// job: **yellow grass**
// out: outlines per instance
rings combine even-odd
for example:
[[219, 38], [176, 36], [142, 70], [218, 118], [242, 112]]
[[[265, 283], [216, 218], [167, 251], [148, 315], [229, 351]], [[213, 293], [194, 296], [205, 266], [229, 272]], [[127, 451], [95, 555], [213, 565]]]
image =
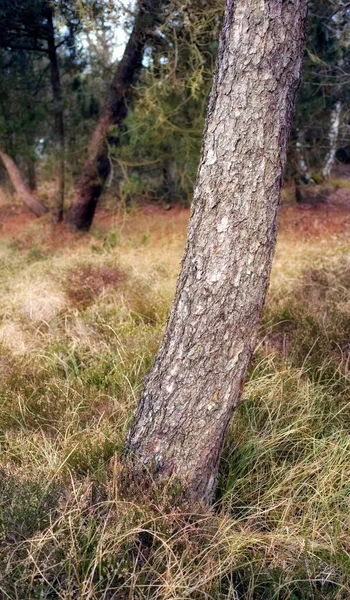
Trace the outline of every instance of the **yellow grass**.
[[350, 597], [349, 437], [350, 283], [349, 240], [345, 233], [303, 234], [281, 227], [260, 341], [244, 393], [244, 401], [234, 417], [223, 455], [215, 509], [185, 513], [176, 508], [176, 498], [165, 490], [156, 490], [137, 501], [118, 487], [119, 459], [128, 425], [145, 375], [153, 362], [170, 305], [185, 241], [188, 211], [134, 210], [127, 214], [100, 215], [91, 235], [72, 237], [62, 229], [53, 232], [48, 219], [30, 220], [10, 231], [5, 225], [0, 241], [1, 270], [0, 305], [0, 451], [0, 596], [12, 599], [170, 599], [261, 600], [346, 599]]

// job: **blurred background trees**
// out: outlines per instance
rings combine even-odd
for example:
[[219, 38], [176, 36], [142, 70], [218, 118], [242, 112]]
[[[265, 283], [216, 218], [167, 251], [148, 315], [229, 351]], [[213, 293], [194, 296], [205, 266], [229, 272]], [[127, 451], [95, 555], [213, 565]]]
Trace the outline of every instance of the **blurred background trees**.
[[337, 148], [350, 145], [349, 114], [350, 90], [350, 4], [342, 0], [321, 0], [310, 3], [307, 47], [304, 60], [303, 81], [299, 94], [289, 155], [289, 173], [293, 174], [300, 183], [320, 182], [323, 177], [329, 177], [334, 162]]
[[[3, 24], [0, 34], [0, 147], [16, 164], [28, 188], [53, 210], [55, 221], [61, 220], [63, 207], [68, 208], [87, 159], [89, 142], [106, 100], [107, 94], [135, 21], [135, 4], [127, 0], [18, 0], [12, 3], [0, 0], [0, 17]], [[140, 200], [162, 201], [170, 206], [174, 203], [190, 204], [197, 170], [207, 102], [216, 57], [224, 0], [171, 0], [162, 3], [161, 17], [155, 29], [147, 31], [141, 71], [127, 99], [127, 118], [108, 128], [108, 174], [106, 184], [110, 192], [108, 201], [129, 203]], [[310, 3], [308, 33], [303, 75], [289, 148], [286, 178], [296, 183], [297, 200], [303, 199], [305, 184], [312, 185], [330, 176], [332, 166], [339, 161], [350, 161], [350, 4], [345, 0], [319, 0]], [[8, 180], [1, 165], [0, 181], [6, 187]]]

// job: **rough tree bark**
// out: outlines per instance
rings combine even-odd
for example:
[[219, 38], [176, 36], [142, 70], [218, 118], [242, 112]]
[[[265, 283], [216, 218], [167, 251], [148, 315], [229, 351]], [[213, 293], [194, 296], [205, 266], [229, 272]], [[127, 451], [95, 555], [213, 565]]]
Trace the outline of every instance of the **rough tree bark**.
[[47, 19], [48, 29], [47, 41], [48, 47], [48, 52], [50, 63], [51, 83], [54, 111], [54, 132], [56, 151], [56, 187], [53, 212], [52, 216], [55, 223], [62, 221], [63, 217], [65, 185], [65, 140], [64, 127], [63, 104], [60, 76], [57, 53], [55, 42], [55, 34], [53, 20], [53, 8], [49, 3], [45, 3], [45, 15]]
[[174, 301], [161, 347], [144, 389], [126, 444], [126, 458], [136, 477], [141, 476], [144, 468], [151, 471], [156, 481], [173, 476], [181, 482], [190, 500], [210, 502], [213, 497], [220, 455], [229, 422], [239, 401], [245, 376], [255, 347], [257, 328], [267, 289], [276, 237], [276, 217], [285, 162], [286, 148], [303, 55], [307, 0], [227, 0], [215, 77], [210, 99], [200, 165], [189, 226], [188, 239]]
[[132, 88], [142, 67], [142, 61], [147, 38], [155, 28], [158, 22], [159, 12], [162, 3], [161, 0], [139, 0], [134, 25], [123, 56], [112, 81], [108, 97], [103, 109], [100, 115], [89, 145], [88, 158], [77, 186], [75, 196], [67, 216], [67, 223], [72, 230], [89, 230], [93, 219], [97, 203], [110, 173], [109, 142], [115, 143], [115, 136], [109, 141], [108, 132], [112, 126], [120, 126], [127, 116], [129, 103], [131, 98]]
[[33, 196], [29, 188], [25, 183], [13, 159], [2, 150], [0, 150], [0, 157], [6, 169], [12, 184], [16, 192], [28, 208], [38, 217], [42, 216], [48, 212], [48, 209], [38, 200]]

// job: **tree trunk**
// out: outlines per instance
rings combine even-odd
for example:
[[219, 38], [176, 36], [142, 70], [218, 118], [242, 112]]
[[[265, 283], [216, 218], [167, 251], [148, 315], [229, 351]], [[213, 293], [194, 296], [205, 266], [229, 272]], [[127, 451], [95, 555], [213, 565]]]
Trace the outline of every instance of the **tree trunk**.
[[52, 93], [54, 110], [54, 132], [56, 151], [56, 186], [53, 213], [53, 221], [57, 223], [63, 220], [63, 216], [65, 185], [65, 144], [64, 127], [63, 104], [60, 76], [55, 40], [55, 36], [53, 20], [53, 7], [48, 4], [45, 6], [48, 25], [48, 47], [50, 64]]
[[297, 172], [294, 178], [295, 194], [296, 203], [300, 204], [305, 203], [304, 185], [313, 184], [314, 182], [309, 172], [307, 164], [305, 159], [303, 150], [305, 142], [304, 136], [304, 132], [298, 128], [297, 133], [297, 139], [295, 147], [296, 169]]
[[132, 88], [141, 69], [147, 37], [157, 24], [161, 0], [139, 0], [134, 26], [127, 44], [122, 58], [112, 81], [107, 101], [100, 115], [89, 145], [88, 159], [84, 166], [82, 174], [77, 186], [75, 197], [68, 212], [67, 221], [72, 230], [89, 230], [93, 219], [97, 203], [102, 192], [110, 171], [109, 145], [116, 142], [115, 136], [108, 138], [108, 132], [111, 126], [120, 126], [127, 116], [129, 103], [131, 98]]
[[16, 192], [22, 199], [25, 205], [38, 217], [42, 216], [48, 212], [48, 209], [38, 200], [33, 196], [30, 190], [24, 181], [15, 163], [11, 157], [7, 155], [4, 151], [0, 150], [0, 157], [6, 169], [12, 184]]
[[[329, 3], [334, 10], [332, 19], [334, 30], [333, 34], [335, 38], [338, 58], [336, 66], [337, 68], [337, 74], [341, 83], [344, 72], [344, 55], [347, 53], [349, 45], [349, 7], [348, 3], [336, 0]], [[330, 125], [328, 137], [329, 141], [329, 149], [325, 158], [325, 162], [322, 172], [324, 177], [327, 178], [331, 175], [331, 170], [335, 160], [340, 126], [340, 119], [342, 104], [340, 100], [342, 93], [342, 84], [340, 83], [337, 92], [338, 98], [333, 107], [330, 118]]]
[[294, 181], [295, 199], [297, 204], [301, 204], [305, 203], [305, 198], [302, 190], [302, 186], [300, 184], [300, 180], [296, 177], [295, 176]]
[[339, 132], [340, 120], [341, 106], [341, 102], [338, 100], [333, 108], [331, 115], [330, 126], [328, 137], [329, 141], [329, 149], [325, 159], [325, 164], [322, 173], [325, 178], [328, 178], [330, 175], [332, 167], [334, 163], [337, 148], [337, 144]]
[[170, 204], [174, 203], [176, 196], [176, 175], [175, 171], [174, 164], [170, 159], [165, 159], [163, 163], [163, 179], [164, 199]]
[[305, 141], [304, 138], [304, 132], [300, 130], [297, 130], [297, 138], [295, 150], [296, 158], [297, 165], [298, 177], [304, 184], [308, 184], [312, 182], [312, 178], [309, 172], [307, 164], [305, 159], [303, 150]]
[[36, 170], [35, 161], [30, 157], [26, 157], [26, 172], [28, 184], [30, 191], [35, 193], [37, 189], [37, 185]]
[[188, 498], [195, 501], [212, 501], [220, 455], [228, 425], [239, 400], [247, 370], [256, 344], [257, 328], [267, 289], [276, 237], [276, 219], [286, 155], [286, 144], [291, 122], [303, 55], [307, 0], [227, 0], [225, 17], [213, 86], [210, 99], [200, 165], [189, 226], [188, 239], [174, 301], [161, 347], [144, 389], [126, 444], [126, 456], [130, 459], [135, 479], [147, 468], [156, 481], [172, 476], [181, 483]]

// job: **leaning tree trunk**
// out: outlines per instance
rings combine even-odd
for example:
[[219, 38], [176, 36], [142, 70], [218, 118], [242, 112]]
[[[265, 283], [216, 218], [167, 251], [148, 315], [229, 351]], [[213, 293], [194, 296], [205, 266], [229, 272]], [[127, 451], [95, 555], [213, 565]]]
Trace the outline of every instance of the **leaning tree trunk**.
[[307, 0], [227, 0], [225, 20], [221, 37], [217, 67], [210, 99], [200, 165], [189, 226], [187, 245], [173, 305], [162, 344], [152, 370], [147, 380], [126, 444], [126, 456], [136, 478], [141, 476], [144, 468], [158, 481], [171, 476], [180, 481], [189, 499], [209, 502], [213, 496], [220, 455], [228, 425], [240, 398], [243, 384], [256, 342], [257, 328], [267, 289], [276, 237], [276, 219], [286, 155], [286, 146], [300, 74], [303, 52]]
[[12, 184], [16, 192], [26, 206], [38, 217], [42, 216], [48, 212], [48, 209], [38, 200], [33, 196], [29, 188], [25, 183], [16, 164], [11, 157], [1, 150], [0, 151], [0, 157], [6, 169]]
[[109, 149], [110, 143], [116, 143], [115, 135], [108, 138], [108, 132], [112, 126], [119, 127], [127, 116], [129, 103], [131, 98], [132, 88], [142, 67], [143, 56], [147, 38], [158, 23], [159, 12], [162, 0], [139, 0], [135, 22], [122, 59], [119, 64], [111, 85], [107, 101], [100, 115], [89, 145], [88, 158], [77, 186], [75, 196], [67, 216], [67, 222], [72, 230], [89, 230], [93, 219], [97, 203], [110, 173], [110, 164]]
[[53, 221], [57, 223], [63, 220], [63, 216], [65, 185], [65, 144], [64, 127], [63, 104], [60, 76], [57, 53], [55, 42], [55, 36], [53, 20], [53, 9], [51, 5], [45, 4], [48, 27], [48, 51], [50, 63], [51, 79], [51, 83], [54, 111], [54, 133], [56, 152], [56, 186], [53, 213]]

